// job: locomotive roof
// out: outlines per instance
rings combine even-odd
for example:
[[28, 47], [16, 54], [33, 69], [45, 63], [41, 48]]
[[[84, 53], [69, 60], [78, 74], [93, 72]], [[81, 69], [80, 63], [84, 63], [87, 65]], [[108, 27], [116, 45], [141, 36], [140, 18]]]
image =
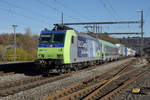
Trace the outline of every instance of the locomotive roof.
[[98, 40], [97, 38], [93, 37], [86, 33], [80, 32], [75, 32], [80, 36], [84, 36], [84, 37], [89, 39]]
[[44, 30], [40, 33], [45, 34], [55, 34], [60, 33], [58, 34], [65, 33], [66, 33], [66, 30], [51, 30], [53, 31], [48, 30]]

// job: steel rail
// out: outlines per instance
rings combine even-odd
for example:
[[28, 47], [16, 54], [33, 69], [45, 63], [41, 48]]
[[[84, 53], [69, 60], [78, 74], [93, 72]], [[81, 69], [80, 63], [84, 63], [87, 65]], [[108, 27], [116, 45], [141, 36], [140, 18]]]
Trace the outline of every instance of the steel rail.
[[[87, 94], [95, 90], [95, 89], [100, 87], [106, 84], [110, 79], [109, 80], [105, 80], [103, 81], [88, 87], [80, 90], [69, 95], [63, 97], [58, 100], [75, 100], [82, 96], [83, 97]], [[134, 62], [130, 61], [129, 63], [123, 66], [124, 68], [120, 70], [122, 71], [120, 71], [115, 75], [118, 76], [119, 75], [127, 69], [129, 65], [130, 65]]]
[[35, 81], [40, 79], [41, 77], [42, 79], [42, 75], [40, 75], [38, 76], [26, 78], [19, 80], [17, 80], [9, 82], [2, 83], [0, 86], [0, 88], [10, 87], [18, 83], [26, 82], [31, 81]]
[[103, 80], [105, 81], [99, 82], [99, 83], [86, 88], [80, 90], [69, 95], [65, 96], [61, 98], [58, 99], [61, 100], [75, 100], [80, 97], [85, 95], [93, 91], [94, 91], [94, 89], [99, 87], [103, 85], [107, 82], [109, 81], [107, 80]]
[[100, 90], [102, 90], [106, 88], [109, 84], [123, 76], [127, 75], [136, 71], [144, 67], [145, 65], [141, 67], [139, 67], [134, 69], [123, 73], [119, 75], [117, 75], [111, 79], [105, 84], [101, 87], [99, 88], [95, 91], [83, 99], [84, 100], [92, 100], [97, 98], [101, 92]]
[[122, 85], [108, 94], [101, 98], [100, 100], [107, 100], [113, 96], [114, 95], [118, 93], [120, 92], [118, 91], [120, 91], [130, 84], [137, 80], [138, 79], [142, 77], [147, 73], [150, 71], [150, 70], [147, 70], [143, 72], [138, 75], [139, 76], [134, 77], [131, 79], [127, 81]]
[[[69, 94], [73, 92], [74, 90], [75, 92], [77, 88], [78, 89], [83, 85], [85, 85], [90, 82], [96, 79], [101, 76], [106, 74], [107, 73], [117, 69], [121, 67], [120, 66], [126, 67], [134, 61], [132, 60], [133, 61], [129, 61], [129, 63], [125, 64], [127, 63], [124, 63], [110, 69], [106, 70], [103, 72], [90, 79], [86, 80], [82, 82], [77, 83], [77, 84], [66, 89], [62, 91], [60, 91], [56, 93], [52, 94], [52, 95], [45, 98], [42, 100], [57, 100], [59, 97], [59, 100], [62, 96], [62, 100], [67, 100], [67, 97], [69, 99], [74, 96], [75, 97], [77, 97], [76, 93], [70, 94], [72, 95], [67, 95], [68, 96], [64, 97], [64, 99], [63, 98], [63, 96], [64, 96], [67, 94]], [[98, 84], [99, 85], [91, 86], [94, 87], [98, 87], [103, 84], [107, 82], [107, 80], [104, 80], [104, 81]], [[83, 92], [87, 92], [84, 90], [80, 90], [82, 91], [78, 91], [77, 94], [79, 93], [80, 94]], [[89, 90], [91, 90], [91, 87], [88, 87], [90, 88], [86, 88]], [[125, 68], [121, 69], [123, 70], [127, 69]]]
[[[40, 79], [44, 76], [40, 75], [38, 76], [37, 76], [26, 78], [19, 80], [17, 80], [9, 82], [2, 83], [0, 86], [0, 88], [10, 87], [16, 84], [30, 81], [35, 81]], [[95, 65], [94, 67], [90, 67], [85, 69], [76, 71], [77, 72], [68, 73], [67, 75], [69, 76], [70, 75], [84, 71], [89, 70], [93, 68], [95, 68]], [[0, 75], [4, 73], [2, 70], [0, 73]], [[101, 65], [104, 65], [109, 64], [107, 63], [103, 64]], [[112, 63], [111, 61], [110, 63]], [[13, 71], [12, 73], [14, 73]], [[11, 73], [10, 72], [10, 74], [11, 74]], [[64, 75], [64, 74], [63, 73], [63, 75]]]
[[61, 79], [70, 75], [71, 74], [66, 74], [62, 75], [49, 78], [44, 79], [39, 81], [40, 80], [38, 80], [34, 82], [22, 85], [14, 87], [8, 88], [9, 89], [0, 90], [0, 96], [5, 96], [16, 93], [16, 92], [31, 88], [37, 86], [42, 85], [40, 84], [44, 84], [55, 80]]
[[[28, 78], [27, 78], [20, 80], [10, 82], [4, 83], [0, 85], [1, 90], [0, 91], [0, 95], [5, 96], [5, 95], [14, 94], [16, 92], [27, 89], [37, 86], [41, 84], [47, 83], [47, 81], [43, 82], [38, 81], [40, 82], [39, 83], [35, 81], [37, 81], [41, 79], [42, 77], [42, 75], [37, 76]], [[63, 76], [67, 76], [66, 77], [71, 75], [77, 73], [84, 71], [89, 70], [95, 67], [90, 67], [92, 68], [87, 68], [83, 70], [79, 70], [79, 71], [66, 74], [63, 74]], [[19, 83], [22, 83], [25, 82], [28, 84], [22, 85]], [[32, 81], [32, 83], [29, 83], [29, 81]], [[19, 84], [19, 85], [15, 85], [15, 84]], [[101, 64], [103, 65], [107, 64], [105, 63], [106, 64]], [[57, 77], [61, 77], [59, 76], [57, 76]], [[52, 79], [50, 79], [50, 80], [54, 80]], [[62, 75], [61, 76], [63, 78]], [[54, 79], [55, 80], [55, 77]]]

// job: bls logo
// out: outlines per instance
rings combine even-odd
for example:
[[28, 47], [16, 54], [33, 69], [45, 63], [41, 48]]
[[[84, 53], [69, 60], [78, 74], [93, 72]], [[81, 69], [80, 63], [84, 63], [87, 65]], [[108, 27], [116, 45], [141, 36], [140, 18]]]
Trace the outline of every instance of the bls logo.
[[53, 47], [53, 45], [50, 45], [50, 47]]

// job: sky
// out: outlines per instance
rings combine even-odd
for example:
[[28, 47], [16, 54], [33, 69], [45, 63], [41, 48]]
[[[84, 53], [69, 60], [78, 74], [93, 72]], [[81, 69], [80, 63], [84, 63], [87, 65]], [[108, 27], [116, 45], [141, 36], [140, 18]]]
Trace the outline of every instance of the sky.
[[[149, 0], [0, 0], [0, 33], [12, 33], [13, 29], [12, 25], [19, 25], [16, 29], [17, 32], [21, 33], [25, 33], [25, 29], [30, 28], [33, 33], [36, 34], [40, 34], [41, 30], [45, 28], [51, 29], [53, 28], [53, 24], [57, 23], [61, 23], [61, 17], [62, 11], [64, 14], [64, 21], [65, 23], [78, 22], [99, 22], [120, 21], [139, 21], [140, 19], [140, 13], [136, 10], [142, 9], [144, 12], [144, 36], [146, 37], [150, 37], [150, 2]], [[138, 32], [140, 31], [140, 27], [138, 24], [130, 24], [122, 25], [119, 24], [115, 25], [101, 25], [103, 33], [104, 32]], [[72, 27], [79, 31], [86, 31], [86, 29], [82, 26], [70, 26]]]

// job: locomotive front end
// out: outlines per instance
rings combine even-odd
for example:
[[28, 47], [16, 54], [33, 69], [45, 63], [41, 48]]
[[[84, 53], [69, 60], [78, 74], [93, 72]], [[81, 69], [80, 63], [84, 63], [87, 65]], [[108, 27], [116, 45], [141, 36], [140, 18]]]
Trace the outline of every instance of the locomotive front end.
[[64, 43], [65, 39], [66, 31], [62, 30], [58, 31], [51, 31], [45, 30], [47, 31], [42, 31], [40, 35], [39, 41], [37, 54], [37, 58], [36, 63], [42, 67], [47, 67], [51, 65], [55, 65], [54, 66], [63, 64], [64, 63], [63, 59]]

